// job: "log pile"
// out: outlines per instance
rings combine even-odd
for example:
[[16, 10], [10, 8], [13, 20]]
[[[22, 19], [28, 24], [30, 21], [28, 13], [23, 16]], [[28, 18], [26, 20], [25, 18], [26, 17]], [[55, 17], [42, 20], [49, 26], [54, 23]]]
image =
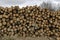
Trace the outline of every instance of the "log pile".
[[45, 8], [41, 9], [41, 7], [37, 6], [28, 6], [21, 8], [18, 7], [20, 6], [14, 6], [16, 7], [11, 6], [10, 8], [6, 7], [7, 8], [1, 7], [0, 8], [0, 35], [3, 36], [4, 36], [4, 34], [8, 35], [8, 36], [17, 34], [21, 36], [27, 37], [28, 36], [33, 37], [31, 36], [35, 37], [39, 36], [39, 37], [43, 35], [47, 36], [51, 36], [49, 37], [53, 36], [60, 37], [60, 11], [50, 11], [50, 10]]

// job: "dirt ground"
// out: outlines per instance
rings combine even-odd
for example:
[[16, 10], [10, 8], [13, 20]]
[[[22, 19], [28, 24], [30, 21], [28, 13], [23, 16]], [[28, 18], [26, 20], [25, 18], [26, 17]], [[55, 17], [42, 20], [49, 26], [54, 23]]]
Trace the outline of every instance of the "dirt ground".
[[9, 36], [6, 36], [2, 38], [0, 36], [0, 40], [55, 40], [55, 39], [48, 37], [44, 36], [46, 37], [43, 36], [39, 37], [23, 37], [13, 36], [7, 37]]

